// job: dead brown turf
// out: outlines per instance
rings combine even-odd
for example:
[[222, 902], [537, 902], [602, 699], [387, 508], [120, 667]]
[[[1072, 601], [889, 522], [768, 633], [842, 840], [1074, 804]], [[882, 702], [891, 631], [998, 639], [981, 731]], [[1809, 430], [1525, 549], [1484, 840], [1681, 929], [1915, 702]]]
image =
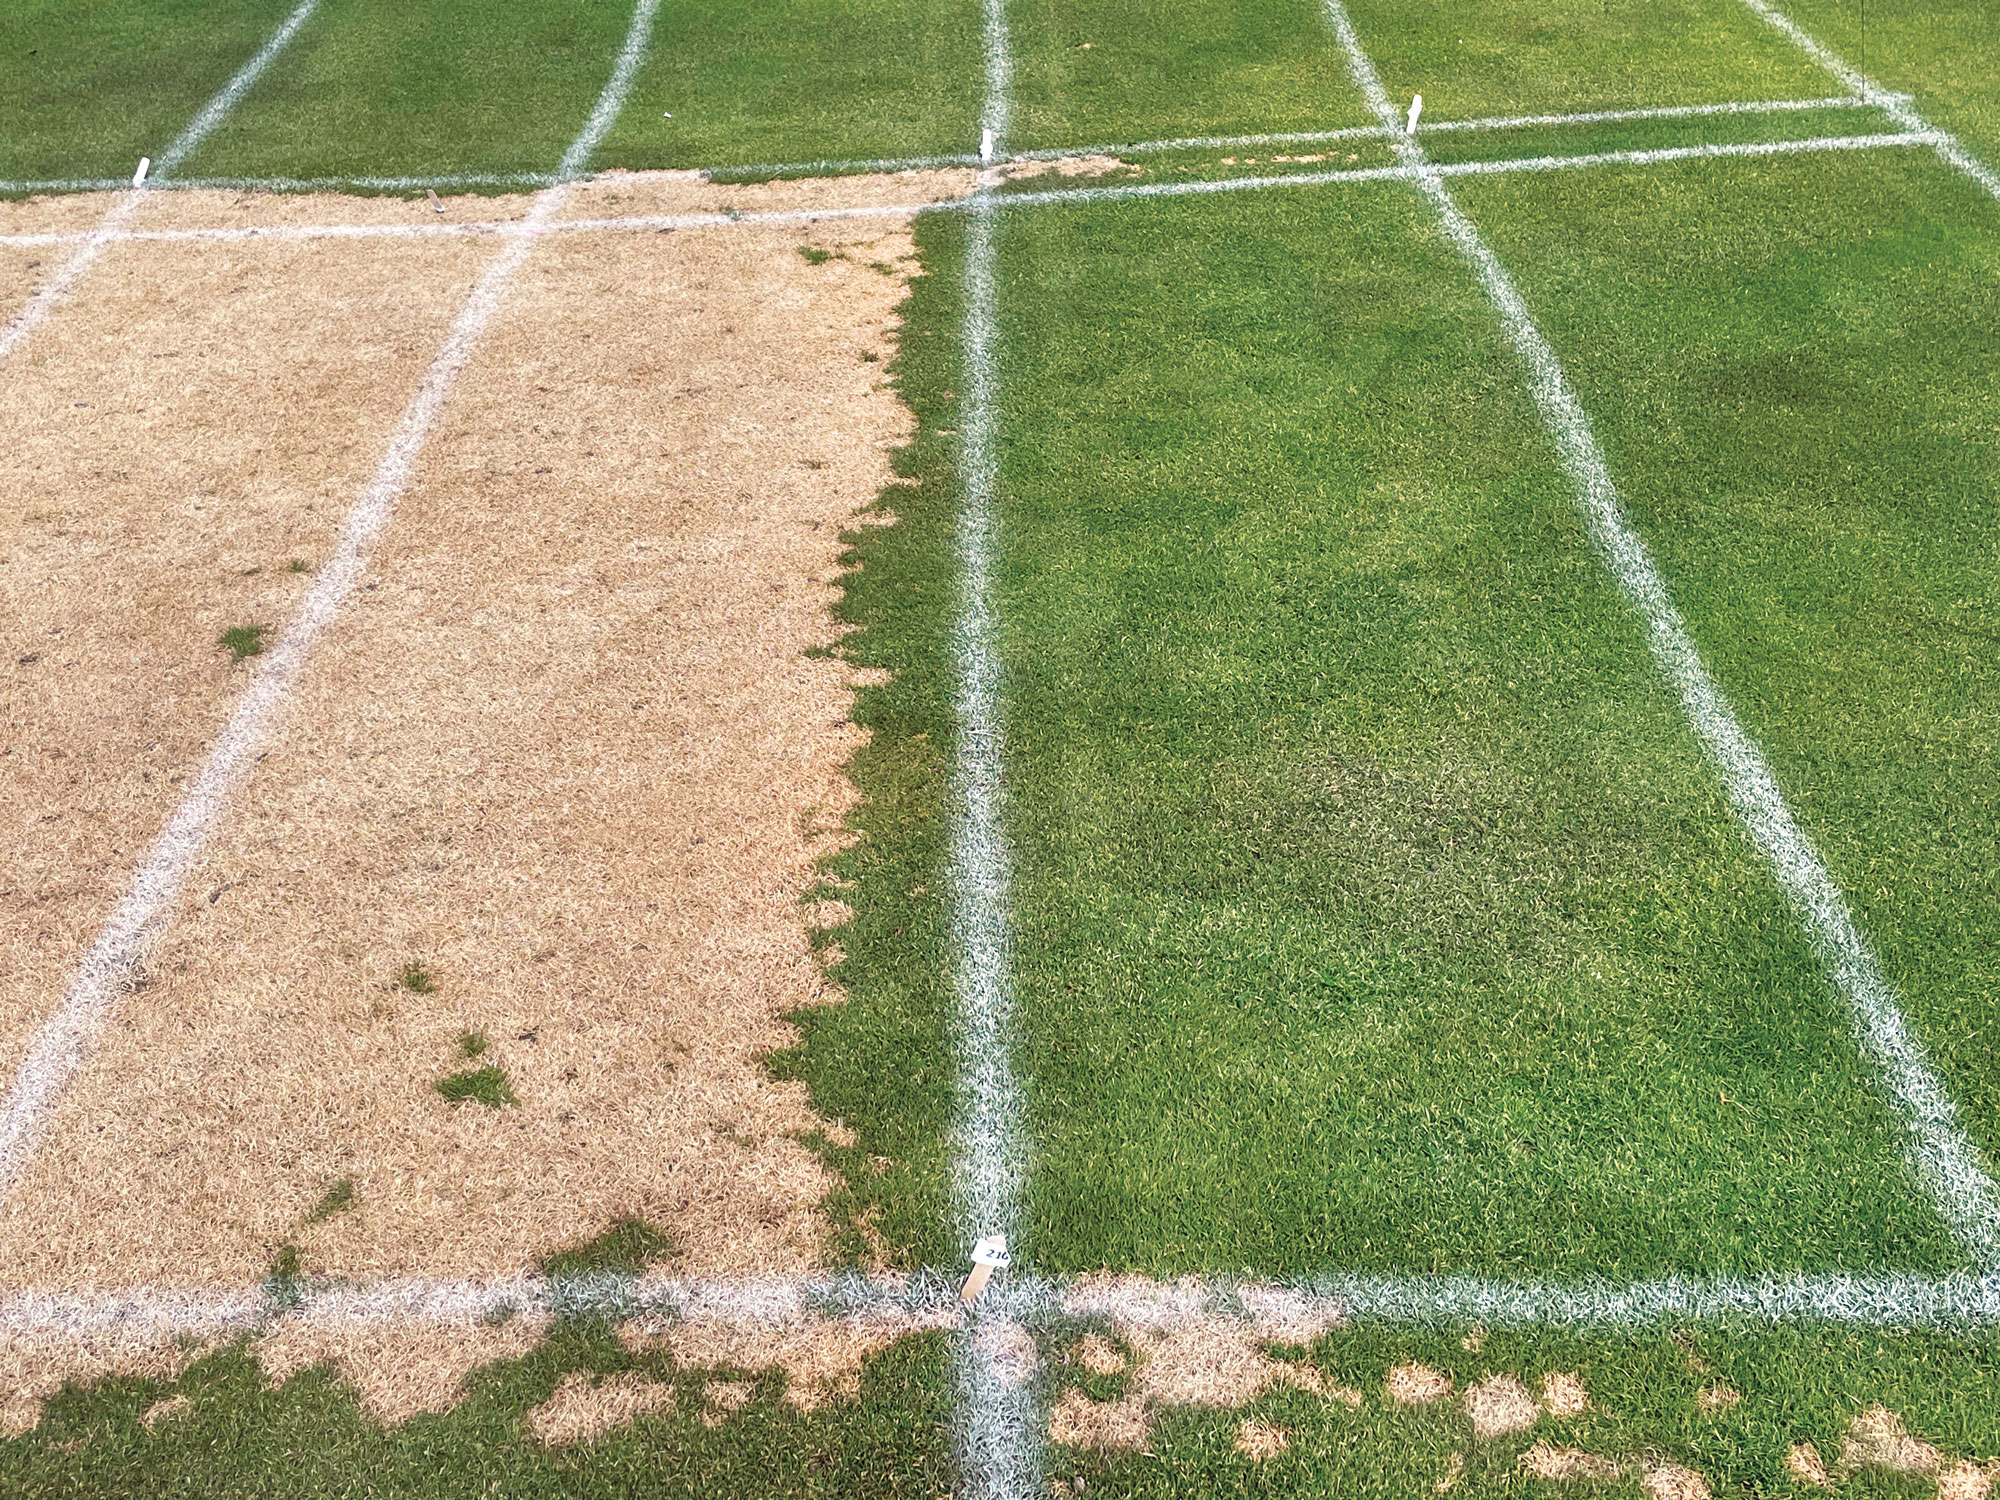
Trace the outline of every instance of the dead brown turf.
[[0, 1065], [11, 1069], [33, 1026], [58, 1003], [69, 978], [248, 677], [216, 643], [224, 628], [284, 619], [307, 580], [285, 564], [320, 557], [477, 268], [478, 251], [446, 241], [411, 248], [387, 277], [374, 248], [325, 242], [308, 245], [121, 245], [110, 248], [49, 322], [15, 352], [0, 383], [0, 576], [0, 843], [8, 852], [0, 888]]
[[[152, 987], [125, 1005], [29, 1177], [0, 1215], [0, 1283], [77, 1286], [253, 1280], [293, 1240], [312, 1274], [517, 1270], [633, 1216], [667, 1232], [688, 1272], [804, 1270], [818, 1261], [827, 1175], [798, 1136], [821, 1126], [798, 1087], [772, 1083], [758, 1059], [790, 1039], [786, 1009], [829, 999], [798, 904], [850, 806], [851, 669], [807, 652], [832, 640], [842, 530], [879, 490], [907, 417], [880, 379], [897, 301], [912, 244], [902, 225], [865, 222], [818, 226], [835, 260], [809, 266], [800, 229], [553, 236], [537, 248], [446, 410], [364, 590], [322, 645], [279, 734], [157, 952]], [[468, 1030], [483, 1031], [521, 1103], [513, 1109], [447, 1104], [433, 1089]], [[361, 242], [376, 281], [393, 281], [413, 242]], [[310, 1210], [337, 1178], [353, 1179], [353, 1207], [308, 1225]], [[395, 983], [413, 957], [438, 978], [428, 995]], [[157, 814], [125, 817], [125, 844], [158, 824]]]

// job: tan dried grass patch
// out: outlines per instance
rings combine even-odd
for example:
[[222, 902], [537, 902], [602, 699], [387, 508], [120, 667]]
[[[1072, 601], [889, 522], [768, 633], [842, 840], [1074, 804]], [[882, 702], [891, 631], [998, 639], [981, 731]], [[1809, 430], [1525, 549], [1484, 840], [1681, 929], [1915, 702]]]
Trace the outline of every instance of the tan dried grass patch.
[[1027, 180], [1054, 173], [1062, 178], [1099, 177], [1110, 175], [1137, 176], [1143, 172], [1143, 168], [1106, 153], [1012, 163], [1001, 173], [1007, 180]]
[[721, 1426], [728, 1417], [748, 1404], [754, 1395], [754, 1387], [746, 1381], [711, 1380], [704, 1386], [701, 1419], [706, 1426], [713, 1428]]
[[1236, 1451], [1255, 1460], [1269, 1459], [1286, 1450], [1290, 1446], [1291, 1430], [1259, 1419], [1249, 1419], [1239, 1424], [1234, 1441]]
[[1548, 1415], [1559, 1420], [1573, 1418], [1588, 1408], [1588, 1396], [1583, 1381], [1575, 1373], [1553, 1372], [1545, 1375], [1542, 1384], [1542, 1404]]
[[1464, 1396], [1464, 1405], [1476, 1438], [1488, 1439], [1512, 1435], [1530, 1429], [1539, 1420], [1540, 1412], [1531, 1394], [1516, 1376], [1505, 1373], [1490, 1375], [1466, 1389]]
[[1854, 1417], [1842, 1442], [1841, 1463], [1848, 1468], [1876, 1467], [1899, 1473], [1932, 1473], [1941, 1468], [1942, 1456], [1935, 1446], [1912, 1437], [1907, 1431], [1900, 1416], [1878, 1402]]
[[[488, 250], [438, 242], [397, 256], [391, 276], [374, 247], [327, 245], [112, 245], [47, 323], [7, 362], [0, 386], [0, 616], [9, 621], [0, 656], [9, 714], [0, 731], [0, 838], [9, 850], [9, 878], [0, 894], [0, 1069], [11, 1068], [33, 1026], [52, 1009], [250, 675], [216, 644], [225, 627], [285, 619], [310, 579], [284, 570], [288, 558], [321, 558]], [[86, 1244], [62, 1271], [23, 1263], [51, 1229], [42, 1207], [9, 1205], [0, 1234], [0, 1276], [51, 1285], [114, 1281], [122, 1269]], [[144, 1278], [247, 1280], [276, 1236], [247, 1263], [168, 1262]], [[190, 900], [230, 899], [214, 879], [190, 889]]]
[[785, 1400], [796, 1408], [808, 1410], [858, 1395], [860, 1370], [865, 1360], [907, 1336], [952, 1325], [955, 1316], [948, 1312], [909, 1314], [870, 1311], [827, 1319], [801, 1309], [795, 1317], [770, 1320], [725, 1319], [681, 1321], [666, 1317], [639, 1316], [620, 1326], [618, 1337], [628, 1351], [665, 1351], [680, 1368], [716, 1367], [743, 1370], [781, 1369], [787, 1377]]
[[[854, 674], [815, 651], [835, 641], [842, 530], [875, 498], [910, 419], [857, 349], [888, 352], [903, 281], [853, 259], [805, 265], [793, 231], [743, 228], [719, 235], [552, 235], [532, 255], [447, 406], [366, 582], [319, 648], [254, 779], [223, 826], [158, 952], [146, 1005], [122, 1009], [29, 1178], [0, 1216], [0, 1277], [30, 1283], [254, 1280], [274, 1244], [297, 1238], [310, 1274], [511, 1273], [631, 1217], [667, 1232], [687, 1273], [804, 1272], [819, 1264], [830, 1176], [799, 1138], [821, 1128], [801, 1085], [773, 1082], [760, 1059], [795, 1039], [786, 1011], [833, 1000], [799, 907], [856, 796], [843, 767], [863, 737], [850, 720]], [[88, 851], [44, 840], [48, 870], [103, 872], [30, 989], [42, 1008], [176, 790], [161, 785]], [[386, 393], [377, 429], [296, 417], [319, 408], [286, 386], [291, 415], [239, 420], [249, 447], [296, 428], [342, 461], [322, 523], [351, 500], [416, 378], [408, 364], [371, 376]], [[210, 662], [213, 620], [167, 632], [203, 659], [205, 715], [176, 717], [154, 674], [107, 698], [136, 734], [168, 729], [167, 770], [199, 756], [229, 669]], [[446, 1105], [433, 1091], [463, 1030], [484, 1031], [521, 1104], [508, 1110]], [[820, 226], [894, 266], [912, 253], [906, 227]], [[144, 576], [157, 595], [190, 594], [184, 573], [125, 555], [102, 564]], [[354, 1209], [304, 1225], [327, 1180], [354, 1180]], [[418, 996], [393, 982], [412, 955], [438, 975], [437, 992]], [[398, 281], [347, 247], [343, 283]], [[129, 743], [105, 762], [130, 780], [152, 764]], [[44, 716], [68, 735], [89, 723], [66, 697]], [[296, 360], [311, 337], [293, 328], [272, 357]], [[25, 816], [52, 794], [14, 781]], [[285, 619], [291, 593], [256, 606], [262, 618]], [[262, 540], [254, 555], [318, 552]], [[137, 630], [168, 608], [130, 609]], [[441, 329], [411, 341], [427, 360]]]
[[1697, 1403], [1704, 1412], [1711, 1414], [1733, 1408], [1741, 1402], [1741, 1394], [1725, 1382], [1718, 1382], [1702, 1388], [1697, 1394]]
[[[699, 172], [605, 172], [573, 188], [565, 199], [557, 220], [721, 213], [809, 213], [825, 210], [945, 202], [970, 195], [977, 183], [972, 169], [937, 169], [775, 181], [758, 184], [711, 183]], [[835, 248], [874, 232], [866, 221], [845, 224], [829, 221], [816, 227], [829, 237], [821, 239], [803, 226], [788, 230], [787, 249], [801, 238]], [[893, 261], [894, 255], [861, 258]]]
[[1409, 1362], [1390, 1369], [1385, 1379], [1385, 1397], [1394, 1405], [1425, 1405], [1450, 1397], [1453, 1384], [1447, 1375], [1423, 1363]]
[[[73, 234], [95, 230], [121, 195], [108, 192], [56, 193], [0, 201], [0, 234]], [[70, 251], [66, 245], [45, 248], [45, 254], [65, 257]], [[0, 313], [0, 324], [12, 317], [13, 308]]]
[[1577, 1481], [1608, 1482], [1619, 1477], [1620, 1467], [1614, 1460], [1573, 1447], [1557, 1447], [1542, 1439], [1519, 1456], [1519, 1468], [1531, 1476], [1556, 1481]]
[[1993, 1464], [1982, 1465], [1967, 1461], [1962, 1461], [1940, 1473], [1938, 1483], [1938, 1500], [1987, 1500], [1994, 1488], [1995, 1468]]
[[523, 1357], [539, 1342], [547, 1326], [547, 1317], [523, 1314], [497, 1326], [478, 1322], [402, 1321], [371, 1323], [318, 1323], [308, 1318], [284, 1318], [249, 1346], [272, 1384], [279, 1387], [309, 1369], [330, 1366], [356, 1397], [362, 1410], [386, 1427], [397, 1426], [419, 1414], [446, 1412], [463, 1398], [466, 1377], [482, 1364]]
[[192, 1408], [192, 1399], [182, 1393], [152, 1403], [140, 1417], [141, 1426], [149, 1432], [162, 1423], [182, 1414]]
[[1786, 1460], [1787, 1471], [1800, 1482], [1816, 1487], [1829, 1488], [1833, 1485], [1832, 1477], [1814, 1445], [1810, 1443], [1800, 1443], [1792, 1446], [1788, 1452]]
[[1129, 1363], [1125, 1352], [1099, 1334], [1092, 1333], [1084, 1336], [1071, 1351], [1071, 1358], [1092, 1375], [1103, 1377], [1116, 1376], [1125, 1372]]
[[1112, 1402], [1094, 1402], [1078, 1388], [1065, 1389], [1051, 1410], [1049, 1436], [1054, 1443], [1103, 1451], [1135, 1451], [1143, 1448], [1150, 1434], [1151, 1416], [1143, 1399], [1128, 1395]]
[[[440, 196], [445, 213], [439, 216], [425, 196], [362, 195], [327, 192], [304, 194], [249, 190], [178, 189], [149, 194], [132, 227], [139, 230], [238, 229], [269, 229], [299, 227], [400, 225], [427, 227], [459, 222], [500, 223], [524, 220], [534, 204], [534, 193]], [[491, 254], [498, 241], [487, 241], [485, 253]], [[400, 254], [402, 249], [390, 246], [383, 253]]]
[[673, 1402], [673, 1386], [655, 1381], [638, 1371], [622, 1371], [595, 1380], [588, 1372], [576, 1371], [566, 1375], [549, 1399], [529, 1412], [524, 1424], [544, 1446], [565, 1447], [592, 1440], [633, 1421], [637, 1416], [670, 1408]]
[[1670, 1461], [1663, 1461], [1647, 1465], [1642, 1476], [1642, 1487], [1649, 1500], [1712, 1500], [1712, 1492], [1705, 1478], [1694, 1470]]

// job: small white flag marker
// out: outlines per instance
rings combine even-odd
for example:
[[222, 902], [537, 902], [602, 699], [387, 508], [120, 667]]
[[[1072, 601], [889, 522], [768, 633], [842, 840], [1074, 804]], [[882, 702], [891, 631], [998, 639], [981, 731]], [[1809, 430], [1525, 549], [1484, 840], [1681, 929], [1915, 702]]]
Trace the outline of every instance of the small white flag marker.
[[980, 151], [980, 159], [982, 163], [990, 163], [993, 158], [995, 147], [995, 141], [994, 132], [990, 129], [984, 129], [982, 133]]
[[994, 1236], [980, 1239], [975, 1246], [972, 1254], [973, 1268], [961, 1290], [961, 1301], [969, 1304], [980, 1295], [994, 1270], [1008, 1268], [1010, 1261], [1005, 1236]]
[[132, 186], [136, 188], [142, 186], [151, 166], [149, 157], [142, 157], [132, 179]]
[[1406, 126], [1406, 134], [1411, 135], [1415, 134], [1419, 118], [1422, 112], [1423, 100], [1421, 93], [1416, 93], [1413, 98], [1409, 108]]

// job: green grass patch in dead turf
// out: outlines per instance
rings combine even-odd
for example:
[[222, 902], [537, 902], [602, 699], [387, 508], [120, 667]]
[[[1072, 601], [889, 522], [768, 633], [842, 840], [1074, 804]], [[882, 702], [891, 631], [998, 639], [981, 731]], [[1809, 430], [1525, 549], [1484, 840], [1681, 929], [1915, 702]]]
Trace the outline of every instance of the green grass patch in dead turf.
[[609, 1275], [639, 1275], [652, 1265], [671, 1258], [676, 1252], [669, 1235], [637, 1218], [622, 1219], [591, 1241], [553, 1255], [542, 1263], [542, 1272], [552, 1280]]
[[436, 978], [422, 960], [409, 960], [400, 972], [398, 982], [403, 988], [417, 994], [432, 994], [438, 989]]
[[355, 1183], [351, 1177], [342, 1177], [332, 1184], [308, 1215], [306, 1223], [313, 1224], [324, 1222], [345, 1211], [353, 1205], [355, 1197]]
[[434, 1090], [449, 1103], [474, 1101], [490, 1108], [515, 1107], [519, 1102], [504, 1071], [495, 1064], [478, 1068], [462, 1070], [434, 1080]]
[[217, 643], [221, 648], [230, 652], [232, 663], [238, 663], [264, 653], [266, 649], [266, 639], [271, 627], [266, 624], [246, 624], [225, 629], [218, 635]]

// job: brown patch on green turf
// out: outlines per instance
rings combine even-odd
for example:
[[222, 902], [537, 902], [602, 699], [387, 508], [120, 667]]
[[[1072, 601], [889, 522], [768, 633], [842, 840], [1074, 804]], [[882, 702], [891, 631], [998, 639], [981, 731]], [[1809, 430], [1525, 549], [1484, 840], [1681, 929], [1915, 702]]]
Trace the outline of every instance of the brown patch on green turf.
[[549, 1399], [529, 1412], [523, 1422], [528, 1431], [547, 1447], [566, 1447], [593, 1440], [646, 1414], [669, 1409], [673, 1402], [673, 1386], [655, 1381], [638, 1371], [625, 1371], [598, 1377], [580, 1371], [567, 1374]]

